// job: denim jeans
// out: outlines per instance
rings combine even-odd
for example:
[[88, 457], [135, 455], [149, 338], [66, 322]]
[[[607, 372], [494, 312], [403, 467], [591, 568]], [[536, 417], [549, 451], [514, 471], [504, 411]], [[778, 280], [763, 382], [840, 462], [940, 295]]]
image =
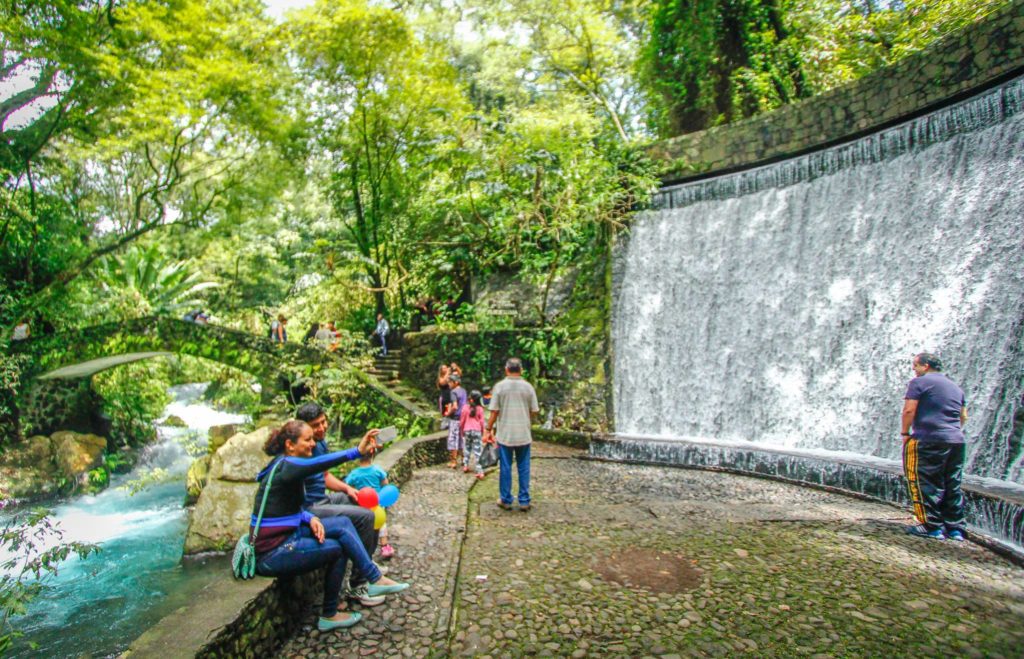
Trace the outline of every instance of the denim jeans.
[[518, 501], [520, 506], [525, 506], [530, 504], [529, 486], [530, 482], [530, 445], [516, 446], [508, 446], [498, 443], [500, 472], [499, 477], [499, 490], [501, 502], [507, 504], [511, 504], [513, 500], [511, 491], [512, 481], [512, 461], [514, 456], [517, 468], [519, 484]]
[[[375, 515], [372, 511], [352, 503], [348, 496], [340, 492], [327, 492], [325, 498], [307, 508], [307, 510], [322, 520], [339, 516], [345, 517], [351, 521], [368, 555], [372, 557], [377, 548], [379, 532], [374, 529]], [[353, 588], [366, 582], [364, 576], [354, 570], [349, 583]]]
[[333, 517], [321, 520], [325, 530], [325, 539], [323, 543], [318, 542], [307, 525], [300, 525], [289, 538], [272, 550], [258, 557], [257, 573], [263, 576], [278, 577], [300, 575], [326, 566], [323, 602], [321, 616], [332, 617], [337, 613], [341, 587], [348, 559], [352, 559], [355, 571], [360, 573], [368, 581], [375, 582], [381, 578], [381, 574], [368, 555], [350, 520], [345, 517]]

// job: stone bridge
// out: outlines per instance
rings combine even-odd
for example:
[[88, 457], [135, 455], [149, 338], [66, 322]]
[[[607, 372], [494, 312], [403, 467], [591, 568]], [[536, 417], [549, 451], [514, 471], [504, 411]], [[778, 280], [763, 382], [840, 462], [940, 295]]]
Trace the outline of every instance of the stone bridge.
[[154, 357], [175, 354], [199, 357], [228, 365], [254, 375], [260, 383], [267, 399], [288, 383], [297, 370], [317, 369], [333, 357], [327, 353], [298, 343], [275, 344], [268, 338], [213, 325], [203, 325], [166, 317], [145, 317], [122, 322], [99, 325], [62, 333], [34, 337], [26, 341], [11, 344], [10, 352], [26, 355], [29, 359], [23, 371], [23, 408], [38, 419], [27, 419], [37, 428], [58, 425], [64, 428], [89, 425], [81, 418], [90, 403], [81, 399], [88, 396], [89, 376], [116, 366]]

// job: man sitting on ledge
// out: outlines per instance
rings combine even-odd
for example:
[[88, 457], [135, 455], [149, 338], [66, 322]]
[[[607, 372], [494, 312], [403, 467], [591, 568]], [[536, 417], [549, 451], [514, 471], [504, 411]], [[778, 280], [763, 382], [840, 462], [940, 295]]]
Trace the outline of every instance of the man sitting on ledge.
[[[356, 490], [328, 471], [320, 471], [306, 478], [304, 509], [321, 519], [339, 516], [347, 517], [352, 523], [368, 555], [372, 557], [377, 548], [379, 533], [374, 528], [375, 515], [371, 510], [355, 505]], [[328, 422], [325, 410], [318, 403], [306, 403], [299, 407], [295, 416], [310, 426], [315, 443], [311, 457], [319, 457], [329, 453], [326, 438]], [[357, 600], [364, 606], [372, 607], [384, 603], [385, 597], [368, 595], [366, 579], [361, 573], [353, 572], [349, 586], [345, 592], [347, 598]]]

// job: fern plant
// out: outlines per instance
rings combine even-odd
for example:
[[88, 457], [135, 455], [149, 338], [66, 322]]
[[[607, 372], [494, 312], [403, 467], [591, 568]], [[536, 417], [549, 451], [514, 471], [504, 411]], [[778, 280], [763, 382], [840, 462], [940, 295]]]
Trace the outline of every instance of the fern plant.
[[201, 273], [192, 269], [190, 262], [169, 260], [155, 245], [147, 248], [135, 247], [126, 250], [123, 254], [108, 256], [96, 271], [94, 276], [106, 294], [111, 298], [112, 306], [120, 310], [124, 316], [155, 315], [173, 315], [200, 305], [199, 294], [204, 290], [218, 286], [218, 283], [204, 280]]

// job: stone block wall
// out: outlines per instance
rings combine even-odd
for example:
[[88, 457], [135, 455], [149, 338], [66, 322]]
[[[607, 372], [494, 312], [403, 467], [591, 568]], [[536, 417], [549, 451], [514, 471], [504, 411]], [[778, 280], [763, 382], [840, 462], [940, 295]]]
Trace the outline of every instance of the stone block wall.
[[221, 629], [217, 636], [198, 651], [194, 657], [206, 659], [255, 659], [274, 656], [282, 644], [298, 631], [310, 609], [322, 600], [323, 572], [317, 571], [297, 577], [275, 579], [263, 590], [246, 604], [233, 621]]
[[760, 116], [663, 141], [650, 148], [650, 156], [666, 161], [665, 182], [674, 182], [748, 168], [840, 143], [921, 115], [998, 83], [1024, 73], [1024, 0], [1017, 0], [973, 25], [937, 41], [928, 48], [851, 83]]
[[535, 330], [494, 330], [477, 332], [463, 331], [431, 331], [406, 334], [402, 357], [401, 372], [403, 379], [422, 393], [425, 400], [435, 402], [437, 397], [436, 382], [438, 367], [443, 363], [455, 362], [463, 368], [463, 387], [469, 391], [485, 384], [492, 385], [503, 377], [505, 360], [514, 353], [520, 334], [535, 332]]
[[[309, 613], [318, 605], [322, 598], [323, 572], [317, 571], [298, 577], [266, 580], [267, 586], [245, 604], [232, 622], [214, 631], [216, 635], [194, 654], [201, 658], [254, 658], [274, 656], [281, 645], [297, 631]], [[446, 431], [398, 442], [380, 455], [376, 462], [389, 473], [389, 480], [400, 487], [407, 481], [415, 469], [438, 464], [447, 459], [445, 448]], [[145, 634], [150, 638], [161, 638], [172, 631], [160, 628], [184, 623], [178, 615], [166, 619]]]

